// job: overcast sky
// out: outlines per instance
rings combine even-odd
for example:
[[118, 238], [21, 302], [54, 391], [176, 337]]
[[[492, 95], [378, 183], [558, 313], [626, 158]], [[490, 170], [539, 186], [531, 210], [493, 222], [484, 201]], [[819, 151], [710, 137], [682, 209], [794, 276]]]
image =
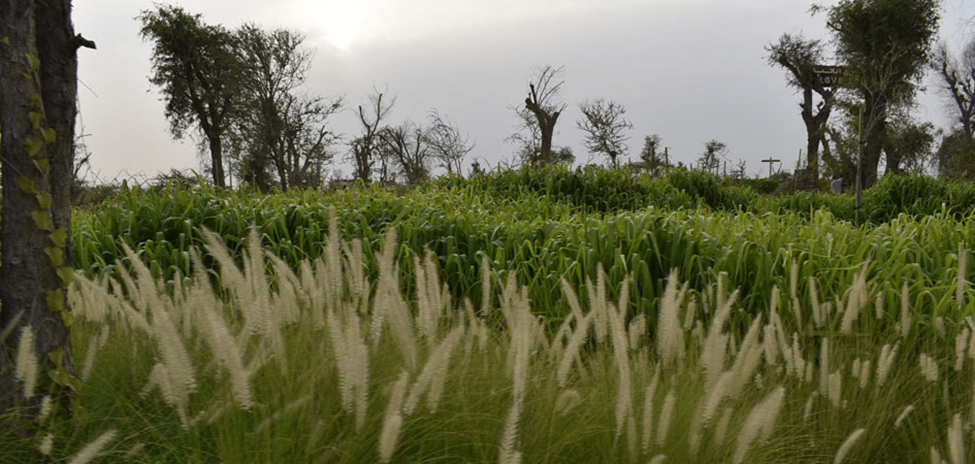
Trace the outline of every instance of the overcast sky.
[[[569, 106], [558, 122], [554, 144], [571, 146], [579, 162], [588, 160], [576, 122], [582, 116], [577, 105], [587, 99], [606, 98], [623, 104], [632, 123], [629, 159], [637, 159], [645, 135], [659, 134], [675, 162], [694, 163], [711, 138], [726, 143], [731, 161], [745, 160], [750, 177], [769, 172], [760, 159], [780, 158], [790, 172], [806, 142], [798, 107], [799, 95], [786, 86], [785, 70], [768, 66], [764, 47], [784, 33], [802, 33], [805, 37], [828, 39], [823, 12], [810, 17], [808, 0], [185, 0], [174, 3], [212, 23], [232, 29], [251, 22], [268, 29], [284, 27], [304, 34], [306, 48], [315, 53], [307, 89], [325, 97], [344, 97], [348, 110], [333, 117], [334, 129], [350, 140], [357, 134], [354, 110], [377, 88], [397, 97], [389, 122], [421, 121], [432, 108], [450, 119], [477, 144], [465, 164], [465, 174], [475, 159], [490, 167], [511, 159], [516, 146], [504, 142], [519, 122], [510, 108], [523, 102], [533, 70], [542, 65], [565, 66], [563, 97]], [[198, 155], [193, 140], [174, 141], [169, 134], [161, 94], [149, 83], [151, 46], [139, 37], [139, 12], [154, 8], [153, 2], [140, 0], [93, 0], [74, 3], [75, 30], [97, 43], [98, 50], [79, 49], [79, 91], [81, 122], [91, 156], [91, 180], [147, 179], [171, 169], [198, 168]], [[975, 6], [966, 0], [944, 0], [940, 38], [957, 51], [975, 35]], [[944, 99], [935, 89], [937, 82], [929, 78], [917, 112], [918, 118], [947, 126]], [[348, 148], [339, 145], [335, 167], [348, 177], [352, 169], [341, 160]]]

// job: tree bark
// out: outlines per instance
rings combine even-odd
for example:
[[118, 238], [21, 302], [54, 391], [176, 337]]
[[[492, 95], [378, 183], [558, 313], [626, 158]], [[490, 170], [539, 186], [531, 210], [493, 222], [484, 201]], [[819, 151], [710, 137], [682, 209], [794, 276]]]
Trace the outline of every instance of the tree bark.
[[864, 101], [864, 114], [866, 127], [865, 144], [863, 151], [862, 169], [860, 173], [862, 189], [868, 189], [874, 185], [878, 179], [877, 170], [883, 149], [884, 139], [887, 124], [886, 117], [886, 102], [878, 98], [867, 96]]
[[[30, 327], [35, 334], [34, 353], [40, 365], [38, 386], [55, 388], [47, 380], [53, 371], [62, 387], [56, 392], [60, 404], [66, 408], [71, 390], [65, 376], [73, 375], [68, 323], [70, 314], [66, 298], [67, 281], [71, 276], [70, 211], [77, 70], [76, 51], [79, 46], [93, 47], [92, 43], [74, 34], [70, 19], [70, 0], [0, 0], [0, 111], [3, 197], [0, 230], [0, 328], [15, 327], [9, 337], [3, 341], [0, 364], [0, 412], [13, 407], [27, 407], [29, 411], [38, 406], [41, 394], [25, 399], [23, 385], [16, 379], [11, 357], [17, 348], [23, 327]], [[60, 357], [55, 363], [50, 356]]]

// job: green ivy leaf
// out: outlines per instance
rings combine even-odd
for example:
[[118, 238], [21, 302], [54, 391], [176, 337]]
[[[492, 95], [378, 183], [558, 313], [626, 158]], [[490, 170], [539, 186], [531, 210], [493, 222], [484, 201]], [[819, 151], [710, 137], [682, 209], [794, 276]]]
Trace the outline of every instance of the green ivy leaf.
[[66, 248], [67, 237], [67, 233], [66, 229], [62, 227], [55, 230], [51, 233], [51, 239], [55, 246], [62, 248]]
[[42, 130], [42, 132], [44, 137], [45, 143], [49, 144], [53, 144], [57, 139], [57, 135], [53, 128], [49, 128]]
[[41, 130], [41, 113], [37, 111], [30, 111], [29, 114], [29, 120], [31, 121], [32, 127], [36, 130]]
[[35, 195], [35, 197], [40, 205], [40, 209], [45, 210], [50, 210], [51, 206], [53, 202], [53, 196], [49, 193], [39, 193]]
[[47, 307], [49, 311], [58, 313], [65, 310], [63, 289], [59, 288], [54, 290], [46, 292], [46, 299]]
[[28, 53], [27, 55], [31, 71], [36, 71], [40, 69], [41, 63], [40, 58], [36, 55], [32, 53]]
[[40, 140], [36, 140], [32, 138], [28, 138], [24, 143], [24, 149], [27, 153], [30, 158], [34, 158], [41, 150], [44, 146], [44, 141]]
[[69, 266], [64, 266], [57, 269], [58, 274], [65, 286], [70, 286], [74, 282], [75, 276], [75, 269]]
[[36, 210], [31, 213], [31, 216], [34, 221], [35, 225], [37, 229], [45, 231], [49, 231], [51, 229], [49, 210]]
[[49, 165], [49, 160], [45, 158], [35, 159], [34, 158], [33, 163], [40, 173], [45, 173]]
[[35, 184], [34, 180], [29, 178], [25, 176], [18, 176], [18, 184], [21, 190], [25, 193], [29, 195], [34, 195], [38, 194]]
[[64, 256], [63, 249], [59, 247], [45, 247], [44, 251], [47, 255], [51, 261], [54, 267], [61, 267], [64, 263]]

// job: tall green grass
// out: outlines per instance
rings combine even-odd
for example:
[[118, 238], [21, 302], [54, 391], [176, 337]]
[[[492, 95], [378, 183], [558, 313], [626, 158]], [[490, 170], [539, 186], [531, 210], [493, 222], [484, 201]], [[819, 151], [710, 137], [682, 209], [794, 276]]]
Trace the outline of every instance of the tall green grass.
[[[975, 297], [967, 281], [967, 251], [933, 259], [954, 279], [946, 297], [923, 281], [898, 286], [893, 293], [874, 263], [854, 264], [852, 283], [837, 285], [829, 272], [809, 265], [817, 256], [793, 254], [777, 276], [766, 306], [745, 306], [743, 294], [723, 273], [697, 291], [672, 272], [654, 305], [633, 310], [626, 289], [648, 285], [632, 268], [612, 278], [601, 266], [579, 286], [559, 278], [558, 289], [570, 309], [552, 331], [546, 330], [546, 312], [511, 272], [501, 281], [483, 280], [480, 299], [456, 299], [443, 283], [436, 254], [411, 255], [413, 273], [402, 275], [402, 244], [390, 226], [375, 251], [377, 276], [369, 277], [365, 241], [340, 239], [338, 216], [325, 229], [323, 256], [292, 266], [265, 248], [256, 228], [238, 245], [207, 232], [201, 252], [189, 251], [190, 274], [177, 273], [168, 285], [153, 275], [147, 258], [127, 249], [115, 275], [79, 279], [69, 294], [77, 319], [72, 335], [82, 383], [71, 419], [51, 414], [38, 420], [38, 435], [28, 438], [0, 433], [0, 461], [18, 462], [42, 452], [57, 461], [82, 456], [108, 461], [159, 462], [864, 462], [971, 462], [975, 457], [975, 330], [972, 319], [959, 316]], [[699, 229], [708, 230], [707, 217], [691, 217]]]
[[[456, 298], [468, 296], [479, 302], [485, 258], [492, 269], [487, 277], [497, 286], [513, 274], [547, 318], [557, 325], [570, 311], [559, 285], [565, 277], [574, 288], [582, 288], [601, 265], [614, 283], [630, 275], [642, 283], [629, 289], [630, 313], [652, 307], [660, 298], [671, 268], [680, 269], [680, 278], [698, 292], [717, 282], [718, 275], [726, 274], [730, 285], [741, 290], [741, 299], [747, 309], [769, 306], [772, 287], [780, 287], [793, 259], [801, 263], [805, 274], [812, 275], [836, 289], [850, 286], [861, 264], [870, 260], [870, 276], [886, 283], [888, 296], [897, 293], [905, 281], [913, 291], [926, 287], [925, 311], [933, 311], [936, 302], [949, 296], [954, 276], [943, 271], [953, 267], [959, 248], [969, 249], [975, 241], [975, 224], [971, 218], [945, 208], [934, 215], [904, 214], [878, 224], [858, 228], [822, 209], [809, 209], [805, 214], [715, 210], [650, 208], [609, 213], [589, 212], [545, 195], [528, 194], [514, 198], [487, 195], [472, 184], [460, 187], [432, 186], [400, 196], [377, 188], [328, 194], [306, 192], [261, 197], [209, 191], [132, 192], [98, 210], [77, 215], [75, 226], [75, 264], [89, 276], [118, 272], [115, 261], [126, 262], [123, 243], [148, 262], [151, 274], [169, 282], [178, 274], [189, 275], [190, 251], [202, 248], [204, 227], [222, 236], [236, 261], [241, 262], [243, 242], [252, 223], [260, 230], [262, 243], [294, 270], [304, 260], [322, 257], [328, 208], [336, 207], [341, 238], [361, 240], [367, 276], [375, 280], [379, 271], [376, 256], [384, 234], [391, 228], [397, 229], [397, 260], [406, 276], [414, 274], [414, 259], [431, 250], [438, 271]], [[402, 289], [411, 297], [416, 291], [409, 278]], [[213, 270], [214, 261], [203, 257], [204, 266]], [[617, 284], [608, 291], [615, 298], [620, 290]]]

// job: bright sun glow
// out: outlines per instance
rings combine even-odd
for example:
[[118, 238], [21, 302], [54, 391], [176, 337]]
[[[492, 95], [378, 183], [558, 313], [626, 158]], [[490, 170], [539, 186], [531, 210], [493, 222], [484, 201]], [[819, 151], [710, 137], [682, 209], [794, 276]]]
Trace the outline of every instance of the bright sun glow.
[[314, 15], [307, 19], [315, 22], [324, 32], [326, 40], [339, 49], [346, 49], [357, 39], [362, 36], [363, 29], [366, 13], [366, 2], [355, 0], [350, 1], [344, 0], [324, 1], [314, 6], [312, 10], [304, 13]]

